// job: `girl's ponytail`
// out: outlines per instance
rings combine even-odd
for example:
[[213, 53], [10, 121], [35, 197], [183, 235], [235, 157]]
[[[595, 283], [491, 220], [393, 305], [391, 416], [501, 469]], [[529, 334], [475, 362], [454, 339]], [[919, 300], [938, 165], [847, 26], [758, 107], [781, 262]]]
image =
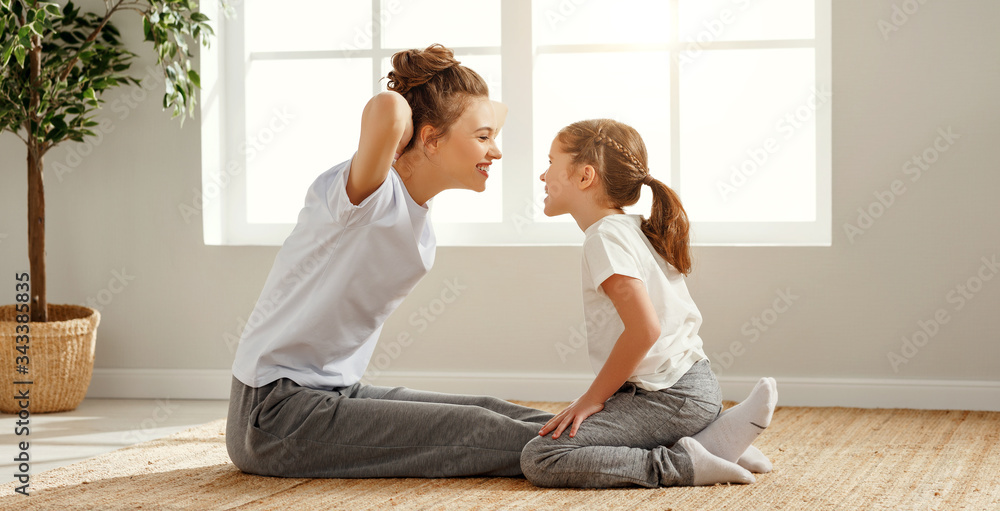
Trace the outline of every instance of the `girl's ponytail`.
[[663, 258], [685, 276], [691, 272], [691, 260], [689, 246], [689, 220], [677, 194], [665, 184], [658, 180], [650, 178], [646, 179], [653, 192], [652, 208], [650, 217], [641, 221], [641, 229], [656, 250]]

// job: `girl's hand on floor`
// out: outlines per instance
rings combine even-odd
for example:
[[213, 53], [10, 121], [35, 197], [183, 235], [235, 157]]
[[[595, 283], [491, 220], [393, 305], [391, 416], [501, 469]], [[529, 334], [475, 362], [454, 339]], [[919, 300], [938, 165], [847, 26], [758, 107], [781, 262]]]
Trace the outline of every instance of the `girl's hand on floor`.
[[568, 407], [547, 422], [539, 432], [539, 436], [545, 436], [550, 432], [554, 432], [552, 438], [557, 439], [566, 428], [572, 425], [569, 435], [571, 438], [575, 436], [582, 422], [588, 417], [604, 409], [604, 401], [595, 401], [585, 394], [575, 401]]

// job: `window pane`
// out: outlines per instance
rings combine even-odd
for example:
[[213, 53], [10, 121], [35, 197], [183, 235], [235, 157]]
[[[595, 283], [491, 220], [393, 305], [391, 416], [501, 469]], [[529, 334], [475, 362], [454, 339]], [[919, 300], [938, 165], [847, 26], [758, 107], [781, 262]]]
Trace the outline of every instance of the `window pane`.
[[807, 0], [681, 0], [679, 9], [680, 37], [681, 42], [694, 42], [705, 43], [715, 41], [805, 39], [813, 39], [815, 35], [814, 2]]
[[246, 52], [259, 52], [323, 50], [351, 50], [370, 49], [373, 31], [371, 2], [360, 1], [334, 2], [327, 0], [288, 0], [280, 1], [253, 0], [243, 3], [245, 11], [245, 36]]
[[[446, 190], [438, 195], [431, 201], [430, 206], [435, 223], [485, 223], [502, 222], [503, 204], [503, 159], [493, 162], [485, 191], [480, 193], [468, 190]], [[502, 101], [501, 78], [501, 57], [497, 55], [456, 55], [456, 59], [466, 66], [480, 74], [487, 83], [493, 100]], [[382, 59], [381, 73], [384, 77], [391, 68], [390, 59]], [[502, 152], [502, 130], [497, 142]], [[385, 81], [382, 81], [382, 90], [385, 90]]]
[[[534, 71], [534, 157], [532, 170], [534, 187], [533, 197], [535, 204], [541, 204], [544, 197], [544, 184], [537, 178], [547, 167], [549, 149], [556, 134], [562, 127], [577, 121], [596, 118], [609, 118], [628, 124], [638, 131], [647, 147], [650, 169], [656, 178], [669, 183], [670, 178], [669, 81], [668, 54], [664, 52], [618, 52], [612, 53], [565, 54], [542, 54], [537, 56]], [[637, 205], [627, 212], [648, 214], [652, 202], [647, 190], [643, 190], [643, 196]], [[549, 221], [538, 207], [535, 213], [535, 221]], [[568, 80], [567, 77], [581, 76], [588, 69], [601, 71], [586, 74], [586, 79]], [[567, 215], [558, 221], [573, 221]]]
[[387, 48], [424, 48], [435, 42], [450, 47], [475, 46], [500, 46], [500, 0], [478, 0], [474, 2], [459, 0], [382, 0], [383, 18], [386, 19], [383, 45]]
[[771, 49], [767, 50], [734, 50], [705, 52], [694, 66], [682, 70], [680, 77], [680, 138], [681, 194], [687, 211], [694, 221], [812, 221], [815, 217], [815, 179], [816, 175], [815, 114], [817, 108], [823, 108], [824, 95], [814, 95], [815, 66], [813, 49]]
[[372, 92], [370, 59], [312, 59], [308, 60], [257, 61], [249, 65], [246, 82], [247, 168], [247, 221], [251, 223], [295, 223], [309, 185], [322, 172], [351, 157], [356, 150], [360, 132], [361, 113]]
[[532, 2], [534, 45], [654, 43], [669, 41], [670, 13], [668, 0], [636, 0], [625, 2], [618, 0], [591, 0], [586, 2], [563, 0], [537, 0]]

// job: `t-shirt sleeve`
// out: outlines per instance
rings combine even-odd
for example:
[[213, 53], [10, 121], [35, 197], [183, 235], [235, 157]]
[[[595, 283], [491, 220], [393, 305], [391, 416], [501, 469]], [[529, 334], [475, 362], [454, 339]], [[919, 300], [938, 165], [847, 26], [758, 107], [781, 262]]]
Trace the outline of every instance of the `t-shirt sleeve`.
[[327, 204], [334, 221], [344, 226], [355, 225], [360, 225], [370, 222], [375, 216], [374, 212], [383, 208], [385, 204], [392, 202], [392, 195], [391, 170], [379, 187], [357, 205], [352, 204], [346, 192], [346, 187], [352, 159], [346, 163], [343, 169], [334, 176], [326, 190]]
[[602, 283], [614, 274], [618, 274], [642, 280], [642, 276], [637, 259], [623, 240], [611, 234], [599, 231], [594, 235], [587, 238], [584, 243], [584, 254], [585, 262], [584, 267], [589, 273], [595, 286], [599, 291]]

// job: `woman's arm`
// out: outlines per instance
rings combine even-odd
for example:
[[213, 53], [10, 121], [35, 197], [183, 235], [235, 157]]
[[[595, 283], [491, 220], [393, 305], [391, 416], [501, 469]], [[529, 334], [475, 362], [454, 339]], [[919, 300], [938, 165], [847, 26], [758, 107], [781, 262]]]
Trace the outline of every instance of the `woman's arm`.
[[643, 281], [615, 273], [603, 282], [601, 287], [611, 300], [624, 324], [624, 331], [618, 339], [607, 360], [586, 393], [544, 425], [539, 434], [543, 436], [554, 430], [553, 438], [557, 438], [571, 424], [570, 437], [574, 437], [581, 423], [588, 417], [602, 410], [605, 403], [633, 373], [660, 335], [660, 323]]
[[377, 189], [385, 179], [395, 154], [399, 154], [408, 143], [413, 131], [411, 110], [405, 99], [398, 93], [391, 91], [376, 94], [366, 105], [362, 113], [361, 134], [357, 153], [352, 161], [347, 184], [347, 194], [352, 204], [357, 205]]

